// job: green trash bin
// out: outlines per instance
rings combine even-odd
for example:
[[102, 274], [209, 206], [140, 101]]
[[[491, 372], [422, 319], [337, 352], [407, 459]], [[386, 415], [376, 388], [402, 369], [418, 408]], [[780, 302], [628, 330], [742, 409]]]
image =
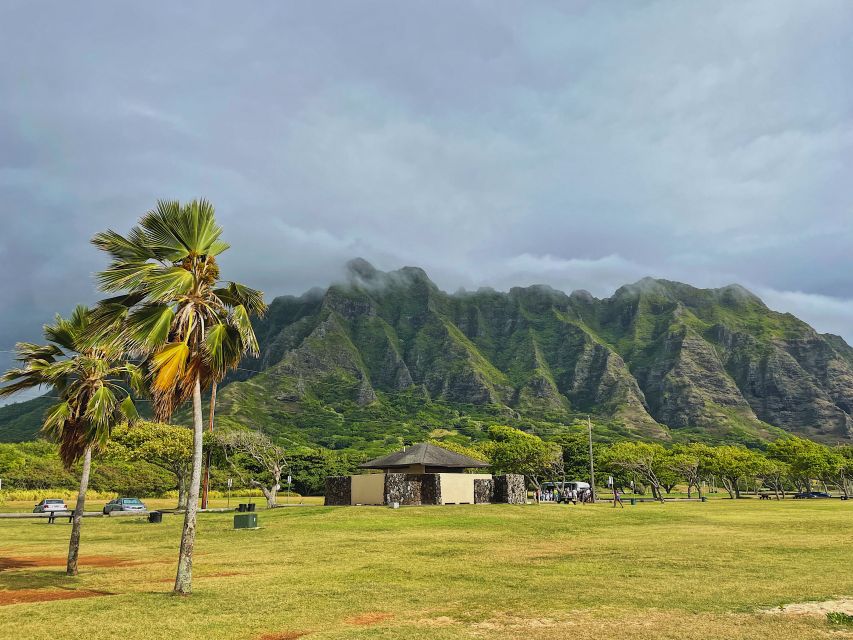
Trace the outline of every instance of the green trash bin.
[[633, 506], [637, 504], [637, 499], [635, 498], [631, 498], [630, 500], [630, 504]]
[[702, 496], [700, 499], [701, 502], [707, 502], [707, 498], [706, 496]]
[[234, 515], [234, 529], [254, 529], [258, 528], [257, 513], [243, 513]]

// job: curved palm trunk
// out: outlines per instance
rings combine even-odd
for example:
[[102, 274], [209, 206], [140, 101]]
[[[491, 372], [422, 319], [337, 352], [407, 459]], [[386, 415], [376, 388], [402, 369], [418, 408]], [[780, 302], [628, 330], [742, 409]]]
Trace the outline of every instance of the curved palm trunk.
[[190, 484], [187, 496], [187, 505], [182, 536], [174, 593], [185, 595], [191, 594], [192, 589], [192, 571], [193, 553], [196, 530], [196, 515], [197, 511], [202, 467], [203, 449], [203, 423], [200, 381], [197, 376], [194, 386], [193, 395], [193, 412], [194, 446]]
[[79, 549], [82, 520], [89, 480], [91, 465], [92, 446], [86, 448], [84, 455], [79, 489], [72, 522], [72, 529], [67, 560], [66, 574], [69, 576], [74, 576], [78, 575], [78, 565]]

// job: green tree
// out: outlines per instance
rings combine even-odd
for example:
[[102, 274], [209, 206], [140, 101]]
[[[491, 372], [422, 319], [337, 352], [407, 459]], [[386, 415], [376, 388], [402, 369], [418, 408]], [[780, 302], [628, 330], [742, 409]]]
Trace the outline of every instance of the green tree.
[[490, 459], [493, 472], [497, 474], [521, 474], [528, 478], [536, 488], [540, 488], [543, 479], [556, 472], [556, 466], [561, 460], [562, 453], [558, 445], [544, 441], [539, 437], [508, 426], [494, 425], [489, 428], [489, 440], [479, 444], [479, 449]]
[[691, 497], [692, 489], [695, 488], [700, 498], [702, 497], [701, 487], [703, 482], [711, 475], [710, 468], [713, 455], [713, 447], [703, 443], [691, 443], [684, 445], [675, 445], [671, 450], [670, 466], [687, 482], [688, 490], [688, 498]]
[[322, 495], [325, 488], [325, 478], [331, 476], [344, 476], [356, 473], [359, 465], [367, 459], [364, 454], [347, 451], [335, 451], [305, 447], [302, 447], [288, 451], [288, 460], [295, 490], [303, 495]]
[[756, 473], [763, 486], [769, 487], [773, 490], [776, 499], [784, 499], [785, 493], [785, 482], [790, 473], [789, 467], [786, 463], [773, 459], [762, 456], [756, 463]]
[[229, 368], [233, 368], [243, 354], [258, 355], [258, 346], [249, 316], [266, 311], [262, 293], [240, 284], [221, 280], [217, 257], [229, 247], [220, 238], [223, 229], [216, 223], [212, 204], [197, 200], [183, 205], [176, 201], [160, 201], [155, 209], [145, 214], [126, 237], [111, 230], [95, 235], [93, 243], [112, 257], [111, 266], [97, 276], [102, 291], [120, 294], [101, 303], [98, 310], [97, 324], [100, 329], [118, 329], [120, 340], [131, 353], [145, 358], [157, 420], [167, 421], [178, 405], [191, 399], [193, 411], [193, 460], [174, 592], [188, 595], [192, 590], [192, 563], [203, 450], [202, 388], [221, 380]]
[[621, 470], [637, 474], [651, 487], [653, 495], [657, 500], [664, 502], [661, 490], [661, 476], [671, 472], [669, 467], [670, 461], [668, 452], [662, 445], [654, 443], [634, 442], [624, 441], [613, 444], [606, 450], [602, 459], [602, 465], [615, 471]]
[[718, 446], [713, 449], [713, 455], [709, 465], [709, 470], [715, 478], [719, 478], [731, 498], [740, 498], [740, 481], [744, 479], [757, 478], [760, 468], [762, 456], [741, 446]]
[[831, 454], [831, 450], [827, 447], [816, 442], [793, 436], [777, 439], [768, 445], [767, 454], [769, 458], [785, 463], [788, 467], [791, 479], [801, 491], [811, 491], [813, 480], [825, 480], [834, 477], [835, 466], [838, 462]]
[[178, 493], [177, 509], [186, 509], [193, 453], [193, 433], [187, 427], [148, 421], [140, 421], [134, 424], [121, 424], [113, 430], [112, 438], [107, 448], [107, 454], [123, 460], [134, 461], [144, 461], [166, 470], [175, 476]]
[[[248, 479], [248, 484], [261, 490], [267, 502], [267, 509], [276, 507], [277, 494], [281, 487], [281, 476], [288, 467], [287, 458], [284, 450], [273, 442], [265, 433], [255, 431], [232, 430], [216, 434], [215, 439], [235, 472], [240, 475], [244, 482]], [[238, 462], [234, 459], [235, 455], [242, 459]], [[242, 476], [248, 471], [247, 477]]]
[[839, 445], [835, 450], [840, 457], [839, 464], [837, 469], [840, 486], [843, 495], [847, 498], [851, 497], [851, 481], [853, 481], [853, 446], [849, 445]]
[[59, 400], [47, 409], [43, 422], [44, 434], [59, 443], [59, 456], [67, 470], [80, 459], [82, 463], [78, 495], [73, 516], [66, 571], [69, 576], [77, 575], [82, 518], [89, 481], [93, 449], [104, 447], [112, 429], [120, 420], [135, 420], [138, 416], [126, 384], [140, 389], [143, 377], [137, 367], [124, 361], [122, 351], [113, 342], [89, 338], [91, 314], [86, 307], [78, 306], [67, 320], [57, 315], [54, 324], [43, 327], [47, 344], [17, 343], [16, 360], [22, 365], [5, 372], [0, 381], [10, 383], [0, 389], [1, 398], [25, 389], [49, 387]]

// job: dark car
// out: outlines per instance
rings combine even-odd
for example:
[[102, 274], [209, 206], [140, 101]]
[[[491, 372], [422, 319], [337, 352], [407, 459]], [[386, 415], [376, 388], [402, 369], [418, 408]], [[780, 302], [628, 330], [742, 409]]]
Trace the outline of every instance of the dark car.
[[810, 491], [812, 492], [804, 492], [798, 493], [794, 495], [794, 499], [822, 499], [831, 498], [831, 495], [825, 492]]
[[134, 511], [142, 512], [146, 511], [146, 508], [142, 501], [137, 498], [117, 498], [107, 503], [103, 509], [103, 513], [107, 515], [115, 511], [133, 512]]

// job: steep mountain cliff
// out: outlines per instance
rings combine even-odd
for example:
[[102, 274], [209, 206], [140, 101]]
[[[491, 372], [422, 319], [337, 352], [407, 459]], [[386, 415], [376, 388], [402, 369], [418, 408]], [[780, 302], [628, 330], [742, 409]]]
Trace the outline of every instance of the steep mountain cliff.
[[[255, 324], [262, 351], [260, 358], [247, 361], [219, 394], [217, 420], [263, 428], [286, 441], [311, 442], [334, 448], [368, 448], [422, 438], [436, 429], [477, 438], [485, 424], [501, 421], [555, 434], [591, 412], [604, 436], [744, 442], [759, 442], [786, 431], [827, 442], [853, 440], [853, 350], [839, 336], [821, 335], [796, 317], [771, 311], [755, 296], [738, 285], [708, 291], [669, 281], [648, 279], [620, 288], [612, 297], [600, 300], [581, 290], [567, 295], [545, 286], [444, 294], [421, 269], [407, 267], [387, 274], [358, 259], [349, 264], [349, 281], [299, 296], [275, 298], [266, 317]], [[0, 408], [0, 435], [5, 420]], [[20, 431], [20, 407], [15, 416]]]

